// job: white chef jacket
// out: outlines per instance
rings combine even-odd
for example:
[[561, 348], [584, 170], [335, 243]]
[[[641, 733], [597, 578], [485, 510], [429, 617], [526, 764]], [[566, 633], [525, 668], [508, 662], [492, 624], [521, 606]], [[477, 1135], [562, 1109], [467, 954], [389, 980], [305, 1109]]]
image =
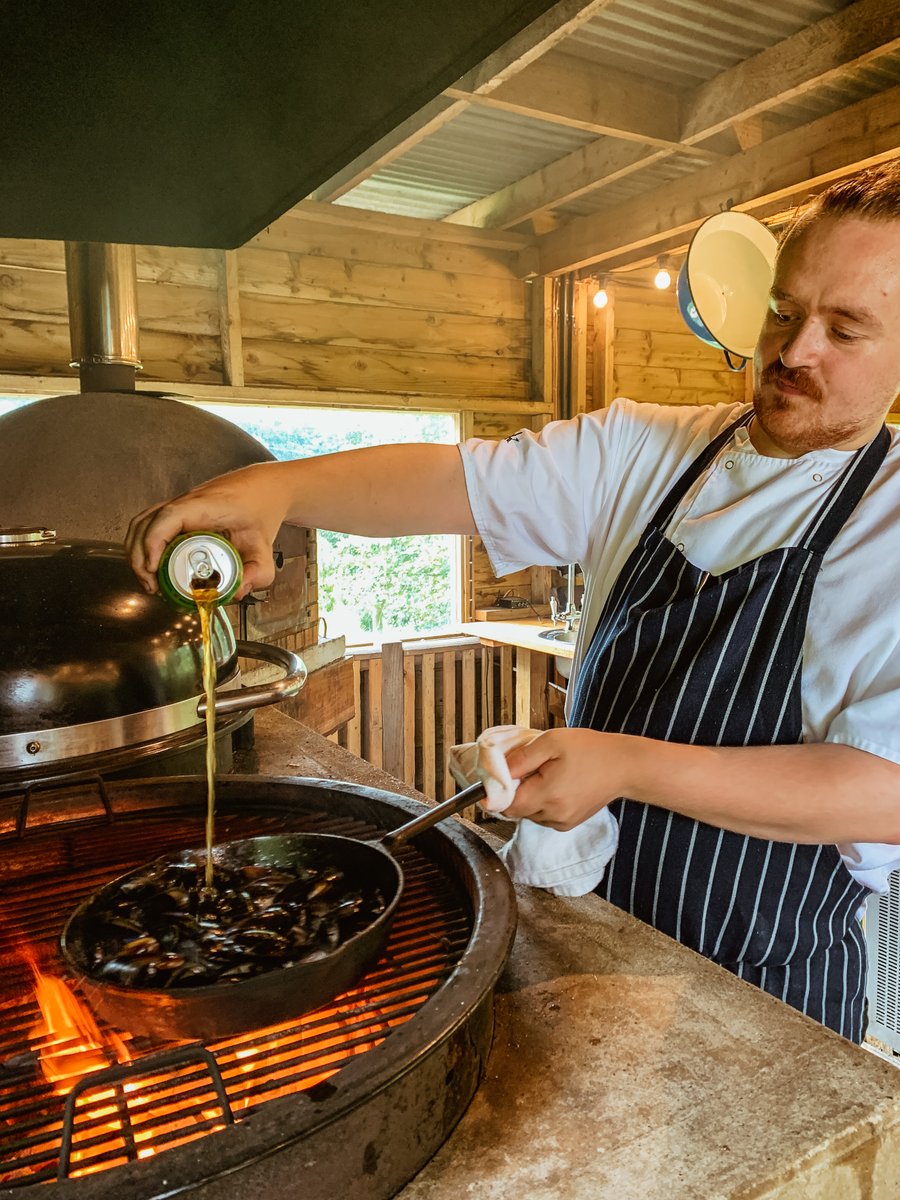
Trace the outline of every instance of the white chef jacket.
[[[585, 600], [573, 667], [577, 672], [611, 587], [659, 503], [684, 468], [746, 408], [738, 403], [701, 407], [666, 407], [618, 399], [608, 408], [550, 424], [537, 434], [525, 430], [499, 443], [472, 439], [460, 447], [472, 513], [497, 576], [530, 566], [579, 562], [585, 577]], [[801, 693], [804, 742], [848, 744], [900, 764], [900, 436], [895, 430], [882, 468], [826, 554], [813, 593], [804, 646]], [[694, 566], [716, 575], [799, 539], [853, 451], [817, 450], [795, 459], [768, 458], [755, 451], [746, 429], [740, 429], [682, 500], [665, 532]], [[875, 892], [887, 892], [889, 872], [900, 867], [900, 846], [856, 842], [837, 846], [850, 873]]]

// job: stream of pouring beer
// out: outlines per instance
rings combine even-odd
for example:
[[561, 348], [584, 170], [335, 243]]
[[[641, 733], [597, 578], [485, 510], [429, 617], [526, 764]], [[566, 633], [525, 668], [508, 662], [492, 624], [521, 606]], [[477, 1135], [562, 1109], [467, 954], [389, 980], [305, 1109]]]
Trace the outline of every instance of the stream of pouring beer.
[[215, 695], [216, 669], [211, 637], [212, 619], [218, 599], [216, 588], [203, 588], [193, 587], [192, 592], [199, 613], [201, 625], [203, 681], [206, 703], [206, 762], [207, 796], [205, 886], [207, 890], [213, 889], [213, 860], [215, 797], [216, 751], [215, 732]]

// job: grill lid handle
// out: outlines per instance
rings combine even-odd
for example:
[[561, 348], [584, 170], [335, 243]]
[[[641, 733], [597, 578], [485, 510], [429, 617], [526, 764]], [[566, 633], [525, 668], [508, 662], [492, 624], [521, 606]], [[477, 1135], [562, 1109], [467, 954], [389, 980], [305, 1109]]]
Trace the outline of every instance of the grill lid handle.
[[[235, 690], [217, 695], [215, 701], [215, 711], [218, 716], [272, 704], [296, 695], [302, 687], [307, 677], [307, 668], [299, 656], [283, 648], [258, 642], [237, 640], [237, 653], [243, 657], [263, 661], [281, 667], [285, 670], [285, 676], [272, 682]], [[207, 709], [205, 698], [200, 699], [197, 710], [199, 718], [205, 717]]]

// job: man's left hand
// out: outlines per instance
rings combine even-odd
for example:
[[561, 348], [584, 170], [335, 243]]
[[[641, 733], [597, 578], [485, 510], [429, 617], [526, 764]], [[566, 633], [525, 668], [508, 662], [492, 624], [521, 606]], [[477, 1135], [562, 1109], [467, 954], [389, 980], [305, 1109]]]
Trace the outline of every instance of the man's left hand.
[[629, 764], [633, 762], [636, 739], [625, 735], [578, 728], [562, 728], [544, 732], [527, 745], [514, 750], [506, 757], [511, 776], [521, 780], [513, 802], [504, 812], [504, 816], [528, 819], [561, 831], [572, 829], [617, 797], [628, 794]]

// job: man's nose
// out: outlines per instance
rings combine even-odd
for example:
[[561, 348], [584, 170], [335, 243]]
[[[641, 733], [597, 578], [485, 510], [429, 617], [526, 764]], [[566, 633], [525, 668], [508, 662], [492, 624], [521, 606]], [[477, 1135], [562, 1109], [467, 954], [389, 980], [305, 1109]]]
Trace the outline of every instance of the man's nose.
[[823, 349], [823, 332], [816, 322], [805, 321], [785, 337], [778, 356], [785, 367], [793, 368], [807, 367], [819, 362]]

